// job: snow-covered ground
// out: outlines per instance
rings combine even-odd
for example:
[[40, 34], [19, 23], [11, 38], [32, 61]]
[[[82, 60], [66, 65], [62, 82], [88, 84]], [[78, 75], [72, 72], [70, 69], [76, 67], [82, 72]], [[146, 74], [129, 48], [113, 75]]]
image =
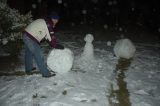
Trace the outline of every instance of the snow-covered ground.
[[[63, 74], [58, 74], [54, 77], [48, 78], [43, 78], [40, 74], [20, 76], [0, 76], [0, 106], [111, 106], [109, 103], [111, 93], [111, 84], [115, 85], [114, 88], [115, 89], [119, 88], [116, 84], [114, 73], [115, 68], [118, 61], [118, 58], [114, 56], [113, 51], [113, 47], [114, 41], [111, 46], [107, 46], [107, 42], [96, 42], [96, 39], [93, 43], [94, 47], [94, 54], [96, 59], [97, 67], [93, 68], [88, 68], [88, 70], [84, 70], [77, 68], [73, 65], [74, 68], [67, 73]], [[136, 52], [135, 56], [132, 61], [130, 66], [126, 72], [126, 76], [125, 80], [127, 84], [127, 88], [129, 92], [129, 99], [132, 106], [160, 106], [160, 48], [160, 44], [154, 45], [135, 43], [136, 48]], [[84, 42], [63, 42], [64, 45], [72, 50], [75, 56], [75, 60], [78, 55], [83, 52], [83, 48], [85, 44]], [[22, 64], [21, 66], [17, 67], [16, 71], [24, 71], [24, 65]], [[48, 49], [44, 44], [43, 49], [45, 51], [45, 58], [48, 54]], [[20, 58], [23, 60], [23, 50]]]

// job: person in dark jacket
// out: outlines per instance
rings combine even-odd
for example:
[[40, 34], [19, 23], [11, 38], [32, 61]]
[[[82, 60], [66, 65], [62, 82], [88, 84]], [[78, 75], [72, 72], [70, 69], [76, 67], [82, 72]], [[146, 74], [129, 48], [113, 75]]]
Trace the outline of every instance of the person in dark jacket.
[[49, 18], [45, 19], [38, 19], [29, 24], [24, 30], [23, 36], [23, 40], [25, 45], [25, 72], [28, 74], [32, 73], [33, 65], [33, 59], [35, 59], [35, 61], [39, 69], [41, 74], [42, 74], [42, 77], [49, 77], [57, 75], [52, 71], [51, 73], [47, 67], [46, 63], [45, 63], [42, 55], [41, 50], [40, 44], [43, 39], [46, 39], [51, 47], [53, 48], [60, 49], [64, 49], [64, 47], [58, 43], [56, 37], [54, 35], [54, 29], [58, 22], [59, 22], [59, 18], [58, 14], [54, 13], [53, 12], [50, 16], [49, 14]]

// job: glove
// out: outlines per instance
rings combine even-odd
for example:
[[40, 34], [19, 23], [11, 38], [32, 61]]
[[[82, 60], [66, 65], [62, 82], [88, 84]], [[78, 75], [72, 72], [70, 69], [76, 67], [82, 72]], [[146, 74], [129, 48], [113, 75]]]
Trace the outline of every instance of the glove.
[[49, 45], [53, 48], [56, 48], [57, 42], [55, 38], [52, 38], [50, 42], [49, 41]]

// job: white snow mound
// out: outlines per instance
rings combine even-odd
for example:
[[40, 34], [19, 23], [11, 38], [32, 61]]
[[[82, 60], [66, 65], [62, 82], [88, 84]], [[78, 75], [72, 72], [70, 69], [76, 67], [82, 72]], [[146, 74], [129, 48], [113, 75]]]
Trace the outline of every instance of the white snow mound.
[[61, 74], [63, 74], [71, 70], [73, 63], [74, 56], [72, 51], [70, 49], [66, 48], [63, 50], [55, 49], [51, 50], [51, 51], [48, 56], [47, 59], [47, 64], [50, 69]]
[[121, 39], [117, 41], [114, 47], [114, 51], [115, 55], [119, 58], [124, 58], [129, 59], [133, 57], [135, 53], [136, 49], [136, 48], [132, 42], [130, 41], [132, 40], [126, 39]]

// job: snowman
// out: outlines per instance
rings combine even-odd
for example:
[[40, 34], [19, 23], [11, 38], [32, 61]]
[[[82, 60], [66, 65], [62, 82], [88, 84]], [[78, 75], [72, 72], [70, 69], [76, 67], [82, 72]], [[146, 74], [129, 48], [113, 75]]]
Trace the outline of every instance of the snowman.
[[83, 58], [89, 60], [93, 60], [94, 58], [94, 48], [92, 42], [94, 39], [92, 34], [87, 34], [84, 39], [84, 40], [86, 43], [84, 47], [83, 54], [82, 52], [81, 58]]
[[79, 55], [78, 55], [76, 60], [75, 58], [75, 67], [77, 68], [78, 66], [79, 69], [84, 71], [84, 72], [95, 69], [97, 65], [95, 64], [97, 64], [94, 54], [94, 48], [92, 42], [94, 39], [93, 35], [91, 34], [86, 34], [86, 35], [84, 39], [85, 43], [86, 41], [84, 48], [83, 47], [83, 52]]

